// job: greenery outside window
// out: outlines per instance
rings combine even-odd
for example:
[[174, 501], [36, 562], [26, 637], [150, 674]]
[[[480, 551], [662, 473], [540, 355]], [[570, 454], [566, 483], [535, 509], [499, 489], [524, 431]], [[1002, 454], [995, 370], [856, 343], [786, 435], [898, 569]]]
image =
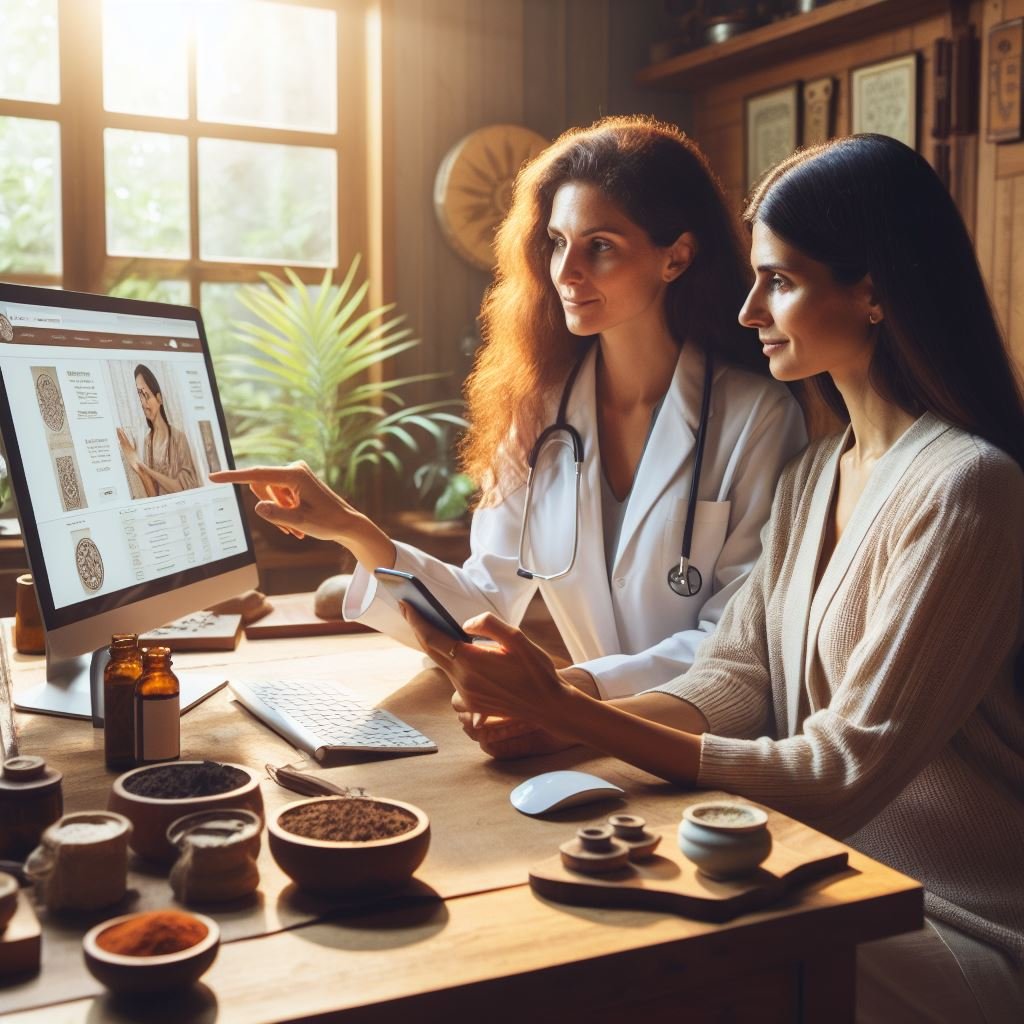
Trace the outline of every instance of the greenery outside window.
[[194, 304], [204, 308], [215, 358], [231, 343], [228, 321], [240, 307], [238, 289], [289, 266], [309, 286], [369, 249], [367, 83], [370, 0], [34, 0], [0, 0], [6, 58], [0, 66], [0, 273], [8, 280]]

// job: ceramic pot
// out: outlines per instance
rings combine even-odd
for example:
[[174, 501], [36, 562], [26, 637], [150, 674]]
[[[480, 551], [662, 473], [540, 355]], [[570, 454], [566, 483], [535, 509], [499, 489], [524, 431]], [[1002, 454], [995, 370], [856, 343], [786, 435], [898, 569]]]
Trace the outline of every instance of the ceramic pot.
[[[139, 856], [158, 863], [171, 864], [179, 852], [167, 839], [167, 829], [176, 820], [188, 814], [206, 810], [245, 808], [263, 817], [263, 805], [259, 775], [253, 770], [239, 764], [225, 763], [242, 773], [244, 778], [236, 788], [221, 793], [197, 797], [165, 799], [138, 795], [131, 792], [124, 784], [135, 775], [168, 767], [162, 764], [142, 766], [115, 778], [108, 801], [108, 808], [129, 818], [134, 827], [129, 844]], [[169, 765], [189, 765], [203, 763], [198, 761], [176, 761]]]
[[706, 875], [714, 879], [728, 879], [750, 873], [765, 860], [772, 848], [772, 838], [767, 826], [767, 815], [763, 810], [744, 804], [716, 801], [686, 807], [678, 831], [678, 840], [681, 851]]

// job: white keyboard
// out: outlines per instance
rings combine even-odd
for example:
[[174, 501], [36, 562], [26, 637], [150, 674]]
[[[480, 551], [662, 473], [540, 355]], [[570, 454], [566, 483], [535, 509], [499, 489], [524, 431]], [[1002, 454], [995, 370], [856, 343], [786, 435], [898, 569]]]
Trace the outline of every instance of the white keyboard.
[[437, 744], [387, 711], [373, 708], [351, 691], [328, 681], [268, 679], [260, 680], [231, 681], [230, 685], [238, 701], [263, 722], [297, 746], [321, 760], [332, 751], [357, 751], [411, 754], [436, 752]]

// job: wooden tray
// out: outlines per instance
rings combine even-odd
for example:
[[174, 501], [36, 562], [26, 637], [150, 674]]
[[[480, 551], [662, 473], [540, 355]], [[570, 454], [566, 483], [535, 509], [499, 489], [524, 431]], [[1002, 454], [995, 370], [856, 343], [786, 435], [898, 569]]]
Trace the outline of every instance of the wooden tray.
[[559, 854], [530, 868], [529, 877], [532, 888], [540, 895], [557, 902], [587, 906], [659, 910], [705, 921], [721, 922], [772, 904], [796, 888], [848, 868], [848, 849], [825, 836], [801, 833], [798, 845], [786, 846], [786, 837], [773, 828], [773, 850], [757, 872], [740, 879], [719, 882], [702, 875], [678, 848], [675, 828], [652, 829], [663, 836], [654, 856], [646, 861], [631, 863], [624, 869], [604, 875], [585, 875], [564, 867]]
[[18, 903], [15, 913], [0, 936], [0, 977], [22, 974], [39, 970], [41, 949], [41, 927], [31, 904], [30, 898], [27, 890], [20, 890], [17, 895]]
[[310, 592], [284, 595], [274, 595], [269, 598], [274, 608], [269, 614], [245, 627], [244, 632], [247, 640], [299, 637], [372, 632], [371, 628], [357, 622], [350, 622], [340, 619], [321, 619], [314, 611], [314, 594]]
[[197, 651], [231, 651], [237, 648], [241, 638], [242, 618], [240, 614], [217, 614], [206, 610], [185, 616], [171, 623], [140, 636], [139, 640], [140, 646], [165, 646], [176, 652]]

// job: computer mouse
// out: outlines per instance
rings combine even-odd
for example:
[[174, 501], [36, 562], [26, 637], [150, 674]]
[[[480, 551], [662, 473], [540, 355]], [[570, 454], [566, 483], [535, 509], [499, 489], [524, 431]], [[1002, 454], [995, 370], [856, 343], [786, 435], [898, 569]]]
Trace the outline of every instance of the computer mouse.
[[619, 787], [591, 774], [570, 770], [563, 770], [544, 773], [528, 779], [514, 788], [510, 795], [510, 801], [517, 810], [528, 815], [538, 815], [565, 808], [623, 795], [624, 791]]

